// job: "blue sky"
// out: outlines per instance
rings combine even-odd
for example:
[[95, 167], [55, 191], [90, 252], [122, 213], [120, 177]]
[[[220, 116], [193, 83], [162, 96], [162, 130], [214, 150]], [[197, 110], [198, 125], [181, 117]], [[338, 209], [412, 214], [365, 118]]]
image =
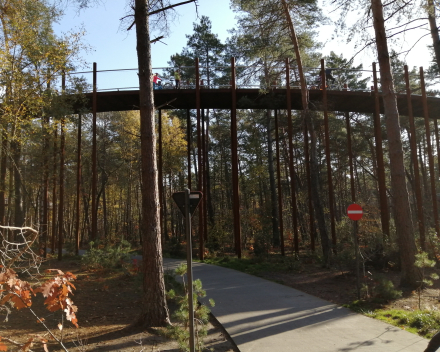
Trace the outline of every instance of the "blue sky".
[[[98, 70], [103, 70], [127, 68], [137, 68], [135, 33], [135, 28], [128, 32], [121, 25], [120, 18], [127, 14], [126, 1], [108, 0], [103, 0], [101, 4], [78, 12], [75, 7], [68, 7], [62, 21], [55, 26], [55, 30], [59, 33], [74, 29], [78, 30], [82, 27], [87, 31], [83, 41], [92, 47], [90, 51], [82, 55], [88, 66], [86, 70], [91, 69], [93, 61], [97, 63]], [[175, 21], [170, 24], [171, 33], [169, 37], [152, 45], [152, 61], [153, 67], [165, 67], [171, 55], [181, 52], [187, 41], [185, 34], [193, 33], [193, 22], [198, 21], [194, 4], [188, 4], [176, 8], [178, 15]], [[229, 7], [229, 0], [198, 0], [198, 16], [206, 15], [212, 20], [212, 30], [223, 42], [228, 36], [227, 30], [233, 28], [235, 23], [234, 14]], [[117, 73], [98, 73], [98, 88], [128, 87], [137, 85], [137, 77], [135, 72], [126, 71]], [[125, 83], [121, 85], [121, 81]]]
[[[83, 41], [91, 46], [91, 50], [83, 53], [82, 57], [86, 63], [85, 71], [91, 69], [93, 62], [97, 62], [98, 70], [107, 70], [137, 67], [135, 32], [134, 28], [128, 32], [121, 25], [120, 18], [127, 14], [126, 0], [101, 0], [99, 4], [94, 7], [83, 10], [79, 13], [75, 7], [67, 7], [66, 13], [61, 22], [55, 26], [55, 30], [59, 33], [83, 28], [87, 31]], [[178, 16], [170, 26], [170, 36], [162, 41], [166, 44], [158, 42], [152, 45], [152, 61], [153, 67], [164, 67], [172, 54], [180, 53], [187, 41], [185, 34], [191, 34], [193, 30], [193, 22], [197, 21], [197, 17], [194, 4], [188, 4], [176, 8]], [[198, 16], [206, 15], [212, 20], [212, 30], [223, 42], [228, 36], [228, 30], [235, 26], [235, 15], [229, 7], [229, 0], [198, 0]], [[121, 87], [137, 87], [137, 76], [135, 71], [124, 71], [120, 72], [98, 73], [98, 89], [106, 89]], [[347, 45], [344, 37], [337, 40], [329, 40], [334, 30], [331, 26], [321, 27], [318, 40], [326, 44], [323, 50], [323, 55], [328, 54], [332, 50], [339, 54], [343, 53], [344, 57], [348, 57], [353, 53], [352, 45]], [[407, 59], [409, 66], [427, 66], [430, 58], [426, 47], [429, 37], [424, 41], [420, 42]], [[371, 67], [371, 63], [376, 60], [370, 50], [357, 56], [355, 64], [363, 63], [365, 67]], [[87, 79], [91, 80], [91, 75], [87, 75]], [[323, 10], [330, 8], [324, 5]], [[408, 43], [412, 42], [410, 35]]]

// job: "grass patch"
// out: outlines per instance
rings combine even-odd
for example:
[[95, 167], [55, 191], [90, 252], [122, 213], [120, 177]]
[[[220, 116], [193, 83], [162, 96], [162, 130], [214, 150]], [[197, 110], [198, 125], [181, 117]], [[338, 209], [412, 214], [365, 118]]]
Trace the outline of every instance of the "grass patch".
[[436, 311], [420, 310], [409, 311], [405, 310], [398, 310], [394, 309], [390, 310], [376, 309], [371, 309], [371, 304], [363, 301], [355, 301], [352, 303], [344, 306], [364, 315], [380, 320], [400, 328], [429, 339], [440, 329], [440, 312]]
[[280, 256], [270, 256], [266, 258], [255, 257], [251, 258], [244, 258], [240, 259], [231, 257], [222, 257], [208, 258], [203, 261], [204, 263], [209, 264], [216, 265], [232, 269], [256, 276], [261, 276], [266, 272], [270, 272], [274, 271], [279, 272], [283, 272], [300, 271], [302, 267], [302, 263], [293, 257], [284, 257]]

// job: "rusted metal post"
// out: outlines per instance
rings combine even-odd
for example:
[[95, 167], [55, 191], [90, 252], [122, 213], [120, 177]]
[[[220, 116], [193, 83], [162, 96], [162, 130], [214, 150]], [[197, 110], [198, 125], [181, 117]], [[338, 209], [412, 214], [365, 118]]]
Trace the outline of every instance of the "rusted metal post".
[[160, 225], [161, 233], [162, 249], [164, 246], [165, 233], [164, 228], [164, 198], [163, 175], [163, 148], [162, 125], [162, 111], [163, 110], [159, 109], [158, 114], [158, 159], [157, 163], [158, 171], [158, 182], [159, 196], [160, 218]]
[[202, 166], [202, 174], [203, 190], [204, 196], [202, 199], [202, 204], [199, 206], [203, 206], [203, 217], [204, 215], [203, 221], [204, 237], [205, 243], [207, 240], [207, 192], [207, 172], [208, 172], [206, 167], [207, 163], [207, 159], [206, 140], [207, 139], [206, 132], [205, 110], [203, 108], [202, 111]]
[[349, 112], [346, 112], [345, 115], [346, 120], [347, 140], [348, 153], [349, 159], [350, 177], [351, 199], [352, 203], [356, 203], [355, 182], [354, 176], [353, 159], [352, 144], [351, 135], [351, 131], [350, 116]]
[[191, 110], [187, 109], [187, 165], [187, 175], [188, 173], [187, 179], [188, 189], [191, 189], [191, 122], [190, 111]]
[[97, 65], [94, 61], [93, 66], [93, 93], [92, 97], [93, 101], [92, 110], [92, 172], [92, 222], [92, 229], [91, 238], [94, 242], [97, 238], [97, 199]]
[[58, 146], [57, 142], [58, 132], [58, 126], [56, 121], [54, 120], [54, 130], [53, 153], [53, 166], [52, 189], [52, 234], [51, 249], [51, 253], [54, 254], [55, 252], [57, 233], [57, 176], [57, 154]]
[[235, 250], [238, 258], [241, 258], [241, 238], [240, 215], [240, 206], [238, 170], [238, 150], [236, 110], [236, 75], [235, 58], [231, 58], [231, 94], [232, 98], [231, 115], [231, 145], [232, 167], [233, 200], [234, 235], [235, 237]]
[[289, 60], [287, 57], [285, 62], [286, 68], [286, 80], [287, 112], [288, 128], [289, 150], [289, 174], [290, 180], [291, 202], [292, 221], [293, 225], [294, 243], [294, 250], [297, 256], [299, 253], [299, 243], [298, 234], [297, 215], [296, 192], [295, 177], [296, 177], [294, 168], [293, 141], [293, 131], [291, 111], [291, 102], [290, 79], [290, 73]]
[[[64, 175], [65, 153], [65, 116], [61, 117], [60, 130], [60, 155], [59, 178], [59, 193], [58, 224], [59, 228], [58, 233], [58, 260], [61, 261], [62, 259], [62, 253], [64, 238]], [[65, 92], [65, 75], [63, 71], [62, 78], [62, 94], [66, 93]]]
[[433, 212], [436, 232], [438, 237], [440, 238], [440, 228], [438, 212], [437, 198], [435, 180], [434, 160], [432, 151], [429, 118], [429, 112], [428, 108], [424, 77], [423, 67], [420, 67], [420, 81], [421, 87], [424, 116], [425, 127], [426, 133], [426, 137], [428, 156], [430, 174], [430, 178], [432, 199]]
[[309, 222], [310, 236], [311, 243], [310, 244], [310, 249], [315, 252], [315, 223], [312, 196], [311, 172], [310, 167], [309, 144], [307, 125], [304, 120], [303, 132], [304, 138], [304, 153], [306, 172], [307, 181], [308, 195]]
[[[202, 151], [201, 130], [200, 95], [200, 85], [199, 64], [199, 60], [197, 57], [195, 61], [196, 81], [196, 100], [197, 122], [197, 138], [198, 160], [198, 190], [203, 192], [203, 185], [202, 178], [203, 180], [202, 167]], [[204, 250], [203, 217], [203, 206], [199, 206], [199, 259], [202, 260], [204, 259]]]
[[437, 170], [439, 171], [438, 176], [440, 179], [440, 145], [439, 134], [438, 123], [437, 118], [434, 119], [434, 130], [436, 142], [437, 156]]
[[374, 124], [374, 130], [376, 146], [376, 154], [378, 171], [378, 180], [379, 194], [381, 214], [381, 219], [382, 231], [385, 236], [389, 238], [389, 218], [388, 203], [386, 193], [386, 189], [385, 170], [383, 156], [382, 137], [382, 133], [380, 117], [380, 107], [377, 77], [376, 63], [373, 63], [374, 96], [375, 103]]
[[[43, 257], [47, 258], [48, 233], [49, 227], [48, 228], [49, 211], [48, 213], [49, 201], [49, 133], [48, 129], [50, 118], [46, 113], [42, 120], [44, 139], [43, 162], [44, 166], [43, 175], [43, 216], [41, 228], [42, 236], [42, 245]], [[4, 142], [6, 141], [6, 129], [3, 130], [2, 150], [1, 175], [6, 175], [6, 156], [5, 152], [7, 146]], [[2, 195], [0, 198], [0, 205], [3, 208], [1, 212], [0, 219], [2, 225], [5, 225], [4, 220], [4, 187], [2, 187]], [[50, 90], [50, 80], [47, 81], [47, 89]], [[0, 177], [1, 181], [4, 177]]]
[[281, 180], [280, 152], [279, 139], [279, 127], [277, 110], [275, 110], [275, 129], [276, 149], [277, 171], [277, 177], [278, 199], [279, 226], [281, 245], [281, 253], [284, 257], [285, 254], [284, 241], [284, 235], [283, 212], [283, 198]]
[[323, 103], [324, 115], [324, 122], [325, 144], [325, 148], [327, 171], [327, 179], [329, 195], [329, 205], [331, 228], [331, 234], [332, 238], [333, 252], [336, 253], [336, 234], [335, 223], [334, 200], [334, 195], [332, 178], [331, 163], [330, 147], [329, 128], [329, 121], [327, 107], [327, 89], [326, 84], [325, 63], [324, 59], [321, 59], [321, 75]]
[[75, 243], [75, 254], [79, 256], [80, 236], [80, 207], [81, 199], [80, 201], [81, 193], [80, 194], [81, 186], [81, 170], [82, 172], [81, 163], [81, 158], [82, 136], [82, 117], [80, 113], [78, 116], [78, 121], [77, 144], [77, 171], [76, 194], [76, 220]]
[[413, 112], [411, 91], [409, 81], [408, 65], [404, 66], [405, 73], [406, 91], [407, 99], [408, 113], [410, 128], [410, 141], [411, 153], [412, 161], [414, 169], [415, 188], [417, 207], [419, 234], [420, 247], [425, 251], [425, 228], [424, 224], [423, 203], [422, 195], [421, 190], [421, 184], [417, 154], [416, 132]]

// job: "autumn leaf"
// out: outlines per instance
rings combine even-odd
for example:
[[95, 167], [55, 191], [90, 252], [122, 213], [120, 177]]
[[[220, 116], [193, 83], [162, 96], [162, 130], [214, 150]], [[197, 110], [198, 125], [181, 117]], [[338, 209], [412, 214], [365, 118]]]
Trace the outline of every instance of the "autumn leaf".
[[32, 348], [34, 338], [32, 336], [26, 343], [26, 344], [21, 347], [20, 350], [25, 351], [29, 351], [30, 349], [31, 346]]
[[[0, 351], [7, 351], [7, 348], [5, 344], [4, 346], [4, 344], [0, 342]], [[0, 340], [1, 342], [1, 338], [0, 336]]]

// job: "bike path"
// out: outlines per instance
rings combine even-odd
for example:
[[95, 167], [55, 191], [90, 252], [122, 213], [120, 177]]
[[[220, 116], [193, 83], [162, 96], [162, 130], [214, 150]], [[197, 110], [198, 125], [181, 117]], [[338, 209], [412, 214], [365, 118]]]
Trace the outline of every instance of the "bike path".
[[[425, 350], [428, 340], [380, 321], [356, 313], [316, 297], [286, 286], [230, 269], [201, 263], [194, 263], [193, 271], [194, 279], [201, 279], [208, 298], [214, 298], [216, 305], [210, 310], [227, 331], [241, 352], [340, 352], [357, 351], [392, 352], [402, 351], [407, 352], [421, 352]], [[166, 258], [164, 262], [165, 270], [175, 268], [184, 261]]]

